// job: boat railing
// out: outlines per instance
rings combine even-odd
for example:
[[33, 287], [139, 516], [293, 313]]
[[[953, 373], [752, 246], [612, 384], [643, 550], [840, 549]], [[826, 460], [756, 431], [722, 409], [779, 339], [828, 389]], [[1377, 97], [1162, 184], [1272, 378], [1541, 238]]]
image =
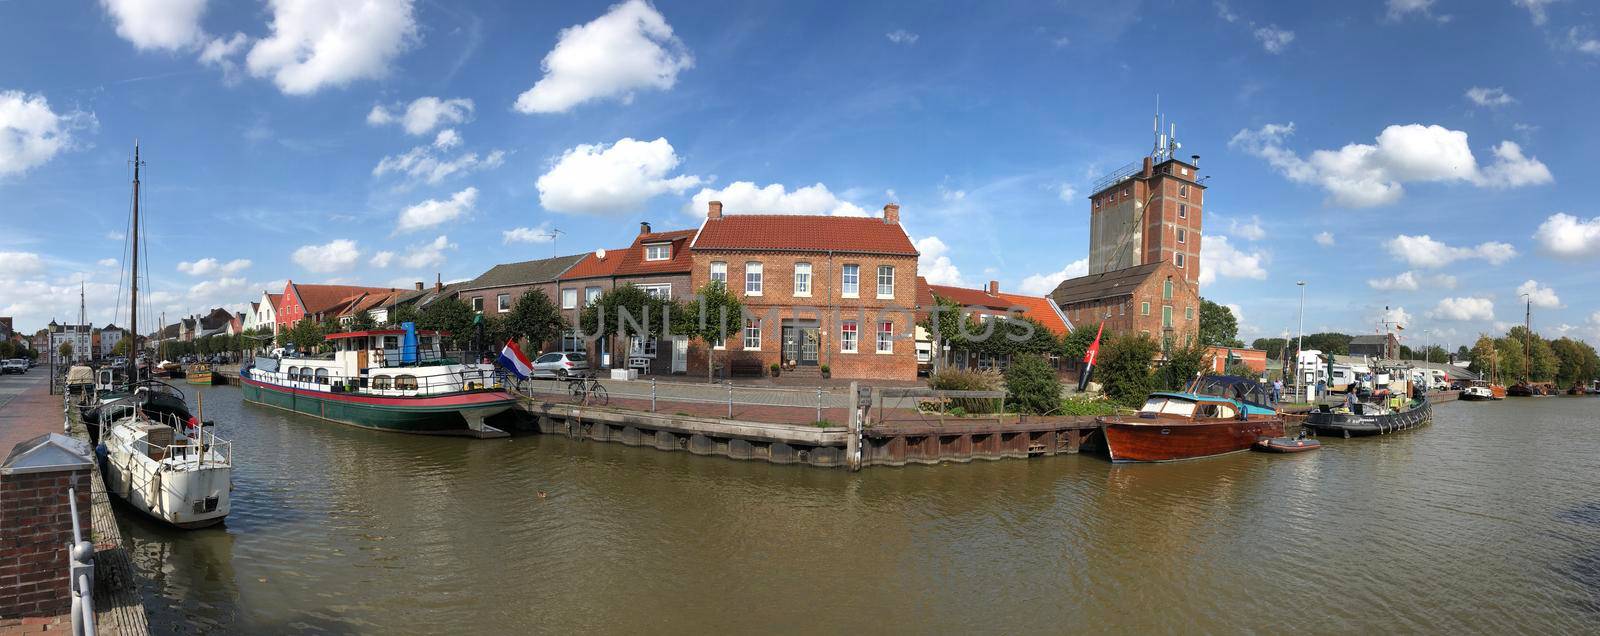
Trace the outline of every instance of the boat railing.
[[152, 458], [169, 459], [185, 462], [191, 460], [195, 461], [197, 469], [232, 466], [232, 442], [219, 437], [206, 426], [199, 426], [197, 431], [193, 431], [189, 424], [174, 414], [157, 414], [146, 418], [161, 424], [165, 424], [183, 436], [168, 444], [152, 444], [146, 439], [134, 440], [135, 449]]
[[393, 375], [376, 376], [371, 374], [355, 377], [331, 373], [319, 375], [315, 372], [322, 369], [303, 369], [292, 377], [281, 365], [278, 371], [254, 370], [277, 382], [283, 382], [295, 389], [380, 396], [405, 397], [437, 395], [467, 391], [506, 389], [509, 381], [507, 375], [499, 368], [481, 368], [477, 365], [464, 365], [452, 371], [428, 375], [403, 372], [418, 368], [440, 368], [436, 367], [384, 367], [393, 371]]

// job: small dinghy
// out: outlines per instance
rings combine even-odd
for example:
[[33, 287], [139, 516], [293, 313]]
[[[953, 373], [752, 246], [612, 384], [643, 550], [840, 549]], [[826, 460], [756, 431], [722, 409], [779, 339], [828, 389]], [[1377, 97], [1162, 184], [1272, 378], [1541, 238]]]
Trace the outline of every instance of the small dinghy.
[[1277, 437], [1273, 438], [1265, 438], [1257, 441], [1254, 447], [1258, 451], [1278, 453], [1296, 453], [1317, 450], [1322, 446], [1319, 441], [1302, 437], [1296, 438]]

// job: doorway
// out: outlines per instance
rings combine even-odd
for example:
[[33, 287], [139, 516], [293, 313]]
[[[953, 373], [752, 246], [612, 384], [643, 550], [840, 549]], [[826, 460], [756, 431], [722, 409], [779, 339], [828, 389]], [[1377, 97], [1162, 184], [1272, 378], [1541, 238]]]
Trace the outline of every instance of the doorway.
[[815, 321], [786, 321], [782, 328], [783, 362], [786, 364], [792, 361], [801, 366], [817, 366], [819, 361], [820, 341], [820, 329]]

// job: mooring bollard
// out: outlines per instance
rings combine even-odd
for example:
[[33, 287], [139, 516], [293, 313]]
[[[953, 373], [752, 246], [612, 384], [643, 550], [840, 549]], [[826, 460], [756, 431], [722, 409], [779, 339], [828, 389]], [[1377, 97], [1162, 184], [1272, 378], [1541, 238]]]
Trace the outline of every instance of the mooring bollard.
[[728, 414], [727, 416], [730, 420], [733, 416], [733, 387], [731, 383], [727, 384], [728, 406]]
[[655, 413], [656, 409], [657, 389], [656, 382], [656, 378], [652, 377], [651, 380], [651, 396], [650, 411]]
[[816, 391], [817, 400], [816, 405], [816, 422], [823, 422], [823, 389], [819, 386]]

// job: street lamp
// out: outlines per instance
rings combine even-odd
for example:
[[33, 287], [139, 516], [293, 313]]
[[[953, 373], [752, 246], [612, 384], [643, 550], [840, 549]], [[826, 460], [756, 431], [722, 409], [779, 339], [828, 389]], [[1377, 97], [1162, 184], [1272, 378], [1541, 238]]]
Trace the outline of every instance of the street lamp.
[[[1294, 367], [1296, 372], [1296, 381], [1297, 387], [1304, 387], [1304, 380], [1303, 373], [1300, 367], [1303, 348], [1304, 314], [1304, 309], [1306, 286], [1307, 282], [1302, 280], [1295, 283], [1300, 289], [1301, 294], [1299, 312], [1299, 323], [1297, 341], [1297, 353]], [[1297, 393], [1301, 392], [1297, 388]], [[1307, 401], [1310, 402], [1309, 395]]]

